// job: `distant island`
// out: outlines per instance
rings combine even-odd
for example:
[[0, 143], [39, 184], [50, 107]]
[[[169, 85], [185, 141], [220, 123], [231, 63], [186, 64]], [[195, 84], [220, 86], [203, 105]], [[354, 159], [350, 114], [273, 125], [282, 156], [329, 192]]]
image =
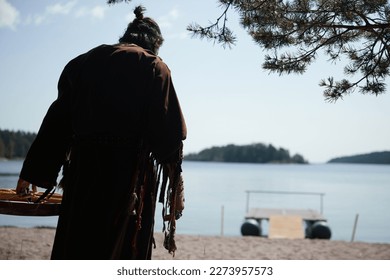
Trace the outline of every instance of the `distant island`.
[[390, 164], [390, 151], [384, 151], [382, 152], [376, 152], [364, 154], [349, 156], [339, 157], [329, 160], [328, 163], [346, 163], [367, 164]]
[[[291, 156], [288, 150], [283, 148], [275, 148], [272, 144], [267, 145], [260, 143], [245, 145], [236, 145], [232, 144], [224, 146], [216, 146], [202, 150], [198, 153], [191, 153], [184, 156], [184, 160], [193, 161], [235, 162], [240, 163], [288, 163], [307, 164], [308, 161], [298, 154]], [[0, 158], [12, 159], [21, 158], [25, 158], [28, 150], [36, 136], [36, 133], [20, 131], [4, 130], [0, 129]], [[331, 159], [326, 163], [342, 163], [385, 164], [390, 164], [390, 151], [384, 151], [365, 154], [339, 157]]]
[[[281, 148], [278, 149], [271, 145], [267, 145], [260, 143], [253, 144], [240, 146], [231, 144], [226, 146], [209, 148], [201, 151], [202, 152], [189, 154], [184, 156], [184, 160], [193, 161], [207, 161], [230, 162], [253, 163], [297, 163], [301, 164], [308, 163], [302, 156], [298, 154], [291, 156], [288, 150]], [[0, 129], [0, 158], [12, 159], [23, 158], [27, 155], [28, 150], [36, 136], [36, 133], [32, 133], [21, 131], [4, 130]]]
[[17, 158], [25, 158], [26, 155], [32, 143], [36, 136], [36, 133], [31, 133], [22, 131], [2, 130], [0, 128], [0, 158], [14, 159]]
[[224, 146], [218, 146], [205, 149], [197, 153], [191, 153], [184, 156], [184, 160], [191, 161], [203, 161], [224, 162], [247, 163], [292, 163], [305, 164], [309, 163], [300, 155], [296, 154], [291, 157], [289, 151], [283, 148], [278, 149], [271, 145], [267, 145], [260, 143], [254, 143], [256, 144], [242, 145], [236, 145], [232, 144]]

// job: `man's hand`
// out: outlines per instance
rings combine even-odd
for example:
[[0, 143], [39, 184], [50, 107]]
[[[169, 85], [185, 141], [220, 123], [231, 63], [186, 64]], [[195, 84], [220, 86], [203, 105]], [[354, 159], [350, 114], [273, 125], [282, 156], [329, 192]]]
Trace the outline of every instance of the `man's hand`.
[[31, 184], [31, 183], [26, 181], [21, 178], [20, 177], [17, 183], [16, 190], [17, 195], [18, 194], [28, 194], [30, 190], [29, 191], [30, 184], [32, 187], [32, 191], [35, 192], [37, 191], [36, 186]]

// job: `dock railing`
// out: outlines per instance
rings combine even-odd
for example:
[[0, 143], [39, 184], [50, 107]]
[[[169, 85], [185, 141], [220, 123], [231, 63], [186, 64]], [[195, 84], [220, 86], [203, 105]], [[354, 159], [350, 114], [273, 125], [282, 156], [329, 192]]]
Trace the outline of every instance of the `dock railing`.
[[246, 208], [246, 212], [250, 211], [249, 210], [249, 206], [250, 194], [253, 193], [275, 194], [292, 195], [304, 195], [319, 196], [320, 198], [320, 213], [322, 216], [323, 212], [323, 198], [325, 194], [326, 193], [312, 192], [300, 192], [280, 191], [273, 191], [253, 190], [248, 190], [246, 191], [247, 195]]

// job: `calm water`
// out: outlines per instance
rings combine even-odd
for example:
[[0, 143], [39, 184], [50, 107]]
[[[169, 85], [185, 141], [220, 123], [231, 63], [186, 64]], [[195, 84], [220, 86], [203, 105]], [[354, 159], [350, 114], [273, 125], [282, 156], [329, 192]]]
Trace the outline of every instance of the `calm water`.
[[[177, 232], [183, 234], [216, 235], [221, 234], [222, 208], [224, 209], [223, 232], [225, 236], [239, 236], [241, 226], [246, 209], [246, 190], [288, 191], [301, 192], [316, 192], [325, 193], [323, 213], [331, 227], [333, 240], [351, 240], [356, 213], [359, 217], [355, 239], [357, 241], [390, 243], [390, 165], [317, 164], [313, 165], [274, 165], [185, 162], [183, 167], [186, 196], [186, 207], [183, 217], [178, 221]], [[253, 194], [250, 199], [250, 207], [260, 207], [309, 208], [320, 210], [320, 198], [315, 196], [264, 194]], [[56, 217], [21, 217], [5, 215], [0, 215], [0, 225], [12, 225], [26, 227], [46, 225], [55, 226], [57, 221]], [[0, 188], [14, 188], [22, 162], [18, 161], [0, 161]], [[162, 229], [159, 206], [156, 212], [156, 231]]]

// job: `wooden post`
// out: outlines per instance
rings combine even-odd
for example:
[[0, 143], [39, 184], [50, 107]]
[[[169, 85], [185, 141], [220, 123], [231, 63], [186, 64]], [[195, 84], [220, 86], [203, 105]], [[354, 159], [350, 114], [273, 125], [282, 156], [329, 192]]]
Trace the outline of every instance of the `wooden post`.
[[351, 239], [351, 242], [354, 242], [356, 230], [359, 216], [359, 214], [356, 214], [354, 225]]
[[224, 234], [224, 205], [222, 205], [221, 210], [221, 236], [225, 235]]
[[248, 213], [249, 209], [249, 203], [250, 195], [250, 191], [245, 191], [247, 192], [246, 205], [246, 213], [244, 214]]

